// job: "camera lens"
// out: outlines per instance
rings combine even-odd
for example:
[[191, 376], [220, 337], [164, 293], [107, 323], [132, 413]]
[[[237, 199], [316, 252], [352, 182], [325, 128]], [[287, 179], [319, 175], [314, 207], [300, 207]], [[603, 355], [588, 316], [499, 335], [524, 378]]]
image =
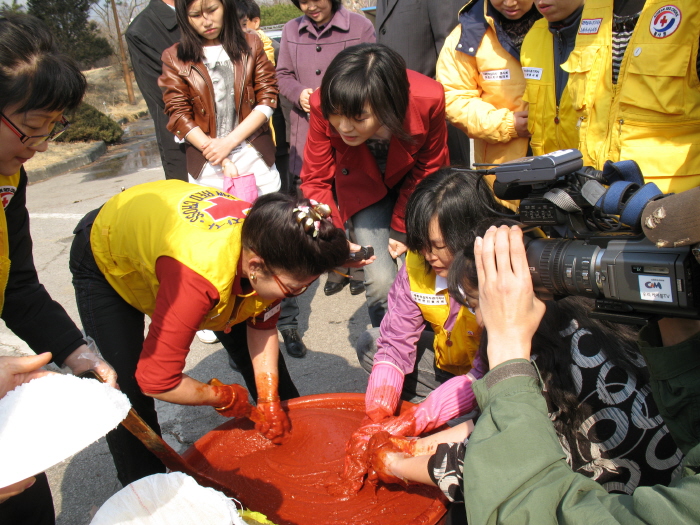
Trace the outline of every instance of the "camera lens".
[[578, 295], [596, 298], [602, 296], [595, 282], [595, 262], [600, 248], [594, 245], [590, 245], [581, 240], [557, 239], [534, 239], [527, 243], [526, 253], [535, 291], [559, 296]]

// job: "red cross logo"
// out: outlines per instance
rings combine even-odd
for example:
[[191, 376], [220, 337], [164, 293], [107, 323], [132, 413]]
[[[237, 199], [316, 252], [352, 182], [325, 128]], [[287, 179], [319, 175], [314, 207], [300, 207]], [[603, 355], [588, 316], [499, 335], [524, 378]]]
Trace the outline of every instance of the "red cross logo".
[[242, 201], [234, 200], [219, 196], [208, 200], [208, 201], [214, 205], [202, 210], [208, 214], [216, 221], [229, 217], [236, 218], [243, 218], [245, 215], [243, 210], [251, 205]]
[[13, 192], [4, 192], [0, 193], [0, 199], [2, 203], [3, 208], [7, 207], [14, 194]]
[[665, 15], [664, 15], [659, 22], [662, 26], [664, 26], [666, 25], [668, 21]]

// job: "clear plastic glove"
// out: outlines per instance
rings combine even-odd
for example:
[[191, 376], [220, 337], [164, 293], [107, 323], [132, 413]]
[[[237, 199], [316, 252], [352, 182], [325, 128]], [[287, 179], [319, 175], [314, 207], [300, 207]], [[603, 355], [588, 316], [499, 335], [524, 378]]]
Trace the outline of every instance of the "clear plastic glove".
[[355, 431], [346, 445], [346, 454], [344, 460], [344, 469], [341, 477], [344, 481], [344, 494], [356, 494], [362, 487], [365, 476], [368, 472], [368, 461], [367, 452], [370, 438], [381, 431], [396, 436], [416, 435], [416, 426], [415, 413], [420, 404], [412, 407], [401, 415], [387, 419], [375, 424], [370, 418], [365, 417], [360, 427]]
[[217, 403], [214, 407], [217, 412], [226, 417], [249, 417], [253, 409], [252, 405], [248, 402], [248, 392], [243, 386], [236, 384], [224, 384], [216, 378], [212, 378], [208, 384], [213, 387], [215, 395], [217, 396]]
[[367, 454], [368, 460], [368, 481], [375, 484], [379, 481], [389, 484], [399, 484], [404, 486], [408, 486], [408, 481], [400, 477], [395, 474], [394, 466], [401, 460], [409, 457], [413, 457], [412, 449], [416, 440], [400, 437], [392, 437], [388, 432], [382, 431], [372, 436], [369, 441]]
[[256, 408], [257, 413], [256, 416], [251, 418], [256, 422], [255, 427], [258, 432], [276, 444], [280, 444], [284, 442], [288, 436], [291, 429], [291, 424], [286, 413], [282, 408], [278, 398], [270, 401], [259, 401]]
[[117, 374], [113, 367], [103, 359], [94, 340], [90, 337], [86, 337], [88, 345], [82, 345], [72, 352], [64, 361], [64, 368], [68, 367], [73, 375], [79, 376], [89, 371], [93, 372], [105, 383], [114, 388], [118, 388], [117, 381]]

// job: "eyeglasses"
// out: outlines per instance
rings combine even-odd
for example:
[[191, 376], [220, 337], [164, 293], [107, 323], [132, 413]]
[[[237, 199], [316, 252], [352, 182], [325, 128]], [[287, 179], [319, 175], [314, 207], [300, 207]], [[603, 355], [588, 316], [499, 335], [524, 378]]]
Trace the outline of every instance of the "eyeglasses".
[[70, 123], [64, 116], [54, 125], [49, 134], [32, 136], [27, 135], [20, 130], [10, 119], [0, 112], [0, 118], [18, 137], [22, 143], [29, 147], [35, 147], [48, 140], [50, 141], [55, 139], [65, 131], [70, 125]]
[[286, 298], [295, 297], [304, 293], [309, 287], [311, 283], [307, 284], [295, 289], [291, 289], [286, 285], [273, 273], [271, 273], [272, 277], [278, 285], [281, 290]]

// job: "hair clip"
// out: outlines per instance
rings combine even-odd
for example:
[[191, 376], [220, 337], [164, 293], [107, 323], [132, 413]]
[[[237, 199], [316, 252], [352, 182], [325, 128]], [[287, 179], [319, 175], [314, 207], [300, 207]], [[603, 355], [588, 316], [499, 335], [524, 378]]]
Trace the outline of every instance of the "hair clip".
[[301, 225], [306, 233], [311, 233], [314, 238], [317, 237], [320, 228], [321, 220], [331, 216], [331, 209], [329, 205], [310, 200], [311, 206], [307, 206], [305, 205], [296, 207], [293, 211], [297, 223]]

